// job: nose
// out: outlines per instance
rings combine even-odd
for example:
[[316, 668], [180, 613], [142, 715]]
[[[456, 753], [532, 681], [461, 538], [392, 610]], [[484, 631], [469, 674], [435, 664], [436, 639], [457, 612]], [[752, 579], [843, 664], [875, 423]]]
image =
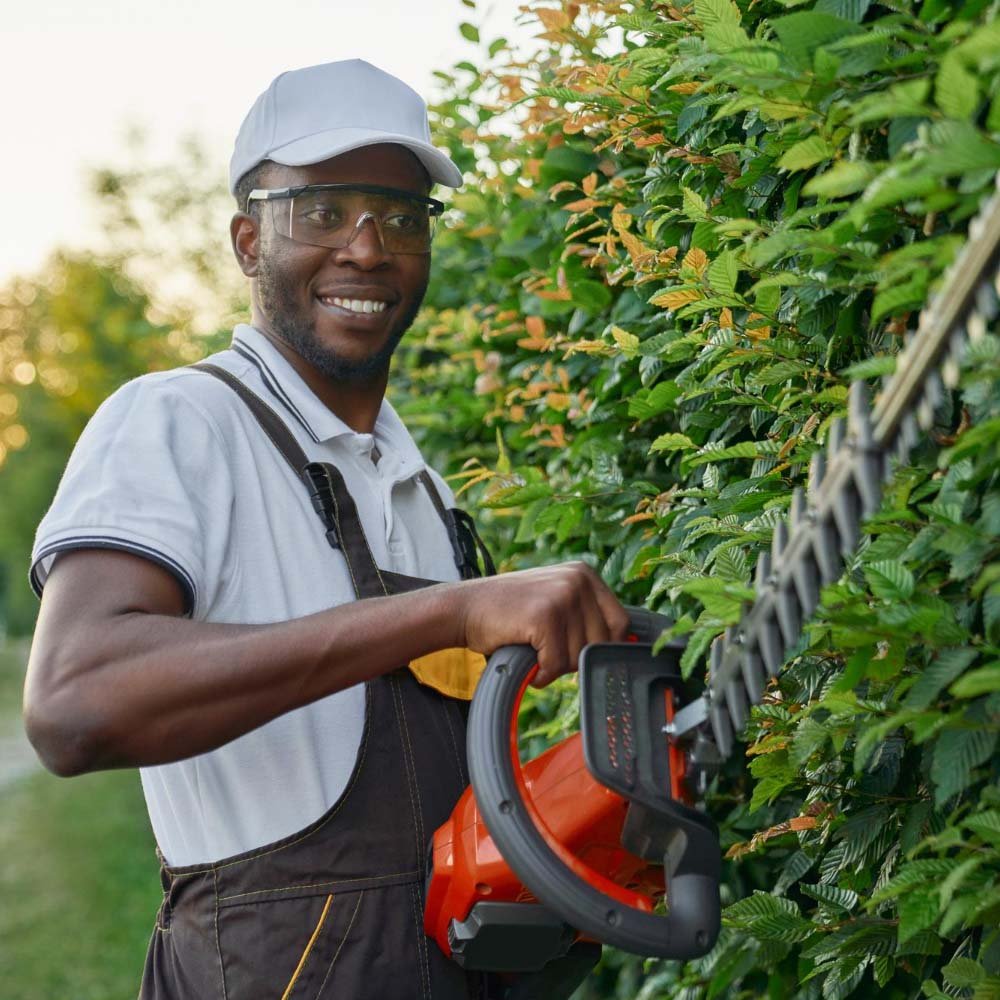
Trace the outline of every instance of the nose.
[[377, 266], [387, 258], [381, 228], [376, 215], [371, 212], [364, 212], [358, 219], [346, 246], [335, 251], [339, 260], [346, 262], [352, 261], [360, 267], [367, 269]]

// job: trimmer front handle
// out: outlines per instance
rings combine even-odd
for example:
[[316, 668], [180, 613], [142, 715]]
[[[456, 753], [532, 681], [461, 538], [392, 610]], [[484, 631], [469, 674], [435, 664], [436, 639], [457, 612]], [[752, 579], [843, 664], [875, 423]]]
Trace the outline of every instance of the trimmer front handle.
[[714, 945], [720, 922], [719, 888], [720, 854], [716, 827], [707, 817], [676, 800], [680, 775], [671, 773], [671, 758], [666, 728], [672, 716], [673, 695], [680, 690], [679, 649], [669, 647], [654, 658], [650, 645], [668, 623], [664, 618], [640, 609], [630, 609], [634, 643], [590, 645], [580, 660], [581, 726], [587, 767], [598, 782], [630, 802], [621, 841], [631, 853], [665, 865], [667, 914], [653, 913], [654, 899], [623, 887], [574, 856], [553, 835], [527, 795], [518, 754], [517, 713], [526, 686], [537, 671], [537, 653], [529, 646], [508, 646], [494, 652], [473, 697], [468, 728], [468, 752], [471, 783], [480, 813], [503, 858], [532, 895], [571, 926], [591, 938], [643, 956], [685, 960], [705, 954]]

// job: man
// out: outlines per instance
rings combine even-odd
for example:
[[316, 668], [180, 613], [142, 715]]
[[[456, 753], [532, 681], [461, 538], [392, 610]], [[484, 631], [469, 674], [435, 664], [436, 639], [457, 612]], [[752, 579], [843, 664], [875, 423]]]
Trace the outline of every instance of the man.
[[463, 714], [452, 700], [400, 667], [440, 650], [463, 647], [486, 654], [504, 644], [529, 643], [538, 650], [541, 684], [570, 668], [584, 644], [623, 637], [626, 613], [596, 575], [580, 563], [459, 581], [458, 518], [447, 511], [451, 497], [384, 398], [391, 354], [417, 312], [428, 281], [434, 182], [457, 187], [462, 177], [448, 158], [430, 144], [424, 101], [400, 81], [359, 60], [283, 73], [254, 104], [238, 135], [229, 179], [239, 207], [230, 227], [236, 260], [251, 284], [251, 325], [237, 326], [231, 347], [198, 366], [146, 376], [124, 386], [103, 404], [80, 439], [36, 542], [31, 576], [43, 599], [26, 684], [25, 717], [29, 735], [46, 765], [63, 776], [110, 767], [139, 767], [163, 866], [164, 898], [146, 962], [143, 998], [319, 997], [473, 997], [483, 984], [446, 959], [421, 930], [424, 866], [428, 841], [465, 786]]

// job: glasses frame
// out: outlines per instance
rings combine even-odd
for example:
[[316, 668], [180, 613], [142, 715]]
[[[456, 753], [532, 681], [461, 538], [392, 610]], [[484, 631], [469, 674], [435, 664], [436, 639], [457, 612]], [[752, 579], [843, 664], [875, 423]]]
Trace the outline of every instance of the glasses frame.
[[[273, 201], [293, 198], [306, 193], [336, 190], [348, 190], [404, 198], [428, 206], [430, 217], [441, 217], [446, 207], [444, 203], [434, 198], [399, 189], [378, 185], [342, 183], [327, 183], [323, 184], [309, 184], [278, 189], [253, 189], [247, 197], [246, 213], [250, 212], [250, 203], [254, 201]], [[372, 213], [364, 213], [359, 221], [359, 225], [366, 217], [372, 218], [375, 222], [384, 246], [384, 238], [379, 222]], [[430, 252], [429, 244], [426, 252]], [[322, 246], [326, 244], [314, 244]]]

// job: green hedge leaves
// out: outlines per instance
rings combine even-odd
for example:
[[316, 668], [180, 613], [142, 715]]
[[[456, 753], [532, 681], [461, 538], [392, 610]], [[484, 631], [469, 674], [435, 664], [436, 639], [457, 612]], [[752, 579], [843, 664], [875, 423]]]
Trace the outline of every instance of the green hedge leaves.
[[[590, 562], [624, 600], [666, 611], [688, 642], [683, 669], [698, 674], [710, 641], [736, 619], [752, 585], [752, 566], [845, 405], [849, 378], [876, 379], [892, 371], [903, 336], [953, 260], [1000, 167], [1000, 21], [986, 3], [875, 4], [862, 0], [659, 3], [600, 2], [531, 4], [524, 17], [538, 23], [537, 51], [518, 54], [482, 39], [472, 73], [456, 74], [435, 110], [436, 137], [469, 172], [435, 250], [438, 271], [421, 326], [406, 345], [394, 392], [429, 453], [450, 466], [480, 514], [506, 568], [577, 558]], [[609, 954], [581, 996], [834, 998], [996, 995], [1000, 974], [1000, 763], [1000, 342], [994, 326], [966, 350], [961, 388], [940, 405], [933, 428], [889, 485], [883, 506], [843, 578], [823, 592], [821, 611], [745, 733], [747, 756], [731, 762], [710, 803], [727, 850], [725, 931], [712, 955], [681, 967]], [[539, 693], [526, 712], [532, 751], [576, 726], [572, 681]]]

